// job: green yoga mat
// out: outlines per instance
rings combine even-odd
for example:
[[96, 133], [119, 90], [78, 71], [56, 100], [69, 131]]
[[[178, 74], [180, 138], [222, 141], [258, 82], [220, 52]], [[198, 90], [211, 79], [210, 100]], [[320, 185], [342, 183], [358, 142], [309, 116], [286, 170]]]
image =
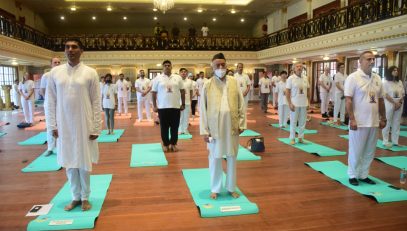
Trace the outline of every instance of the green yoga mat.
[[57, 156], [55, 148], [52, 155], [47, 156], [45, 155], [49, 152], [47, 150], [32, 162], [20, 171], [27, 173], [28, 172], [40, 172], [57, 171], [61, 169], [62, 168], [61, 166], [57, 164]]
[[100, 143], [117, 142], [119, 138], [123, 135], [124, 131], [124, 129], [118, 129], [113, 131], [115, 132], [114, 133], [109, 135], [107, 134], [108, 132], [108, 130], [102, 130], [101, 134], [100, 135], [97, 139], [98, 142]]
[[385, 163], [392, 166], [396, 167], [400, 169], [407, 169], [407, 156], [394, 156], [390, 157], [378, 157], [374, 158]]
[[148, 144], [134, 144], [132, 145], [132, 149], [130, 167], [139, 167], [160, 166], [167, 166], [168, 164], [167, 160], [164, 154], [162, 147], [160, 143], [150, 143]]
[[[378, 138], [376, 147], [387, 150], [390, 150], [396, 152], [403, 151], [407, 151], [407, 146], [393, 146], [390, 148], [385, 147], [382, 142], [383, 142], [383, 141], [379, 139]], [[347, 139], [349, 139], [349, 135], [338, 135], [341, 137]]]
[[242, 137], [247, 137], [256, 136], [260, 136], [261, 134], [249, 129], [244, 130], [239, 136]]
[[18, 144], [23, 146], [32, 145], [42, 145], [46, 143], [47, 141], [47, 133], [45, 132], [41, 132], [36, 135], [24, 141], [18, 143]]
[[375, 186], [359, 181], [359, 186], [354, 186], [349, 183], [349, 178], [347, 174], [347, 166], [339, 161], [326, 161], [322, 162], [312, 162], [304, 163], [313, 169], [322, 173], [328, 177], [339, 182], [344, 185], [353, 190], [371, 198], [373, 198], [379, 203], [401, 201], [407, 201], [407, 191], [400, 189], [389, 184], [377, 178], [369, 176], [372, 180], [376, 182]]
[[400, 125], [400, 130], [407, 130], [407, 125]]
[[[91, 192], [89, 200], [92, 206], [91, 210], [85, 212], [81, 211], [80, 206], [68, 212], [64, 211], [64, 207], [71, 202], [71, 192], [69, 183], [67, 182], [58, 193], [50, 202], [53, 206], [48, 214], [39, 216], [28, 224], [27, 231], [44, 230], [61, 230], [84, 229], [90, 229], [94, 228], [94, 224], [96, 219], [99, 215], [101, 209], [112, 178], [112, 174], [107, 174], [105, 175], [92, 175], [90, 180]], [[49, 225], [51, 221], [56, 222], [65, 220], [71, 220], [73, 224], [57, 225]]]
[[[194, 201], [200, 212], [200, 216], [204, 218], [217, 217], [250, 214], [255, 214], [259, 212], [259, 210], [256, 204], [249, 201], [247, 197], [236, 187], [236, 192], [240, 193], [240, 197], [236, 199], [229, 195], [229, 193], [225, 191], [221, 192], [216, 200], [210, 199], [210, 174], [207, 168], [202, 169], [183, 169], [182, 172]], [[223, 180], [225, 181], [225, 176]]]
[[[254, 154], [242, 146], [240, 144], [239, 146], [237, 158], [238, 161], [246, 161], [257, 160], [261, 160], [261, 156], [258, 156]], [[223, 157], [226, 159], [226, 156]]]
[[321, 122], [320, 124], [322, 125], [331, 127], [336, 128], [343, 130], [348, 131], [349, 129], [347, 125], [339, 125], [341, 126], [331, 123], [333, 122]]
[[0, 132], [0, 137], [1, 137], [7, 134], [8, 133]]
[[[278, 128], [283, 130], [286, 131], [290, 132], [290, 127], [288, 124], [288, 126], [284, 128], [280, 128], [279, 125], [280, 124], [271, 124], [272, 127]], [[317, 134], [318, 132], [319, 131], [315, 130], [304, 129], [304, 134]], [[298, 134], [298, 129], [296, 131]]]
[[400, 132], [399, 136], [406, 137], [407, 137], [407, 131], [400, 131]]
[[296, 140], [296, 144], [295, 145], [291, 145], [290, 142], [291, 140], [288, 138], [278, 138], [278, 140], [284, 143], [294, 147], [306, 152], [320, 156], [335, 156], [346, 155], [346, 152], [339, 151], [325, 146], [314, 143], [308, 140], [303, 139], [305, 143], [298, 143], [298, 140]]

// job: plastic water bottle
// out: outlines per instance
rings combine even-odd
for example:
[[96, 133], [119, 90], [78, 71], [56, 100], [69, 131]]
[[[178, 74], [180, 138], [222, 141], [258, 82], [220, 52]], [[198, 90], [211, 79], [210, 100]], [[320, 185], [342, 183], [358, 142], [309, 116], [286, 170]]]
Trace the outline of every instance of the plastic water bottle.
[[406, 182], [406, 176], [407, 178], [406, 174], [407, 174], [405, 169], [404, 168], [401, 170], [400, 177], [400, 182], [401, 184], [405, 184]]

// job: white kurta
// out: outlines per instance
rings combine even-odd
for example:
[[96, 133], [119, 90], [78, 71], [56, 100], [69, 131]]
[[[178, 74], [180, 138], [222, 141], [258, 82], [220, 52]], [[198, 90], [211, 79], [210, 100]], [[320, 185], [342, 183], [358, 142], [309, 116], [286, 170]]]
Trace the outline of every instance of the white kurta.
[[90, 140], [88, 136], [100, 134], [101, 128], [101, 97], [98, 73], [93, 69], [81, 63], [80, 63], [72, 68], [69, 64], [62, 65], [55, 67], [51, 70], [46, 93], [48, 100], [48, 120], [47, 128], [51, 130], [58, 130], [59, 137], [57, 141], [58, 154], [57, 158], [58, 164], [66, 168], [79, 168], [88, 171], [92, 171], [92, 163], [97, 163], [99, 155], [98, 144], [96, 140]]

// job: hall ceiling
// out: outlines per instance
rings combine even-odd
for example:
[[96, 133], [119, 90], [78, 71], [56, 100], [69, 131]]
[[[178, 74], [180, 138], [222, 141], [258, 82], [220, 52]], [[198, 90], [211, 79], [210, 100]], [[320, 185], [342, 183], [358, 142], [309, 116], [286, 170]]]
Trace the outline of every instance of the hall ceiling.
[[[89, 28], [90, 32], [103, 28], [111, 28], [127, 30], [130, 28], [152, 28], [158, 22], [170, 29], [175, 22], [181, 28], [187, 29], [191, 23], [198, 29], [206, 22], [209, 28], [221, 30], [223, 28], [233, 31], [235, 29], [242, 31], [246, 30], [251, 32], [258, 21], [265, 18], [270, 13], [286, 6], [290, 0], [209, 0], [205, 1], [193, 0], [175, 0], [174, 8], [164, 13], [159, 11], [153, 12], [153, 0], [107, 0], [103, 1], [89, 0], [18, 0], [22, 5], [28, 7], [41, 16], [50, 33], [59, 33], [66, 28]], [[74, 12], [69, 9], [74, 5], [78, 8]], [[112, 11], [108, 12], [107, 8], [110, 4]], [[237, 12], [233, 14], [230, 12], [233, 8]], [[61, 15], [65, 17], [65, 21], [60, 19]], [[91, 20], [92, 16], [96, 16], [96, 20]], [[241, 18], [245, 19], [244, 23], [240, 22]], [[203, 9], [200, 14], [197, 9]], [[122, 20], [125, 15], [128, 20]], [[153, 20], [154, 17], [158, 17], [157, 21]], [[248, 1], [247, 5], [241, 4]], [[184, 21], [184, 17], [187, 17], [187, 21]], [[217, 21], [211, 21], [215, 17]]]

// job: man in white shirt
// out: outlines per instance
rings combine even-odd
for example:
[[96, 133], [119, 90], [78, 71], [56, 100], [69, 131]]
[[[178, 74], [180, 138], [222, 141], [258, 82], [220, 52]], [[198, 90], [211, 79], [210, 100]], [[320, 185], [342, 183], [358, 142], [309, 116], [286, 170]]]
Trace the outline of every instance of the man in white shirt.
[[285, 96], [286, 86], [287, 76], [287, 72], [283, 70], [280, 74], [280, 80], [277, 84], [276, 88], [276, 92], [278, 96], [277, 98], [278, 104], [279, 128], [285, 128], [287, 125], [288, 118], [290, 110], [288, 104], [287, 105], [287, 100]]
[[267, 113], [268, 105], [267, 107], [268, 102], [268, 98], [272, 87], [271, 80], [269, 77], [264, 75], [264, 71], [262, 70], [261, 70], [258, 72], [259, 76], [260, 95], [261, 103], [261, 110], [265, 113]]
[[151, 121], [151, 113], [150, 109], [151, 95], [149, 94], [151, 89], [151, 81], [147, 78], [145, 78], [145, 74], [144, 70], [140, 70], [139, 73], [139, 79], [137, 79], [135, 83], [135, 87], [137, 92], [137, 102], [138, 116], [138, 120], [140, 123], [143, 118], [142, 113], [143, 109], [142, 108], [144, 104], [144, 108], [146, 115], [148, 121]]
[[194, 81], [192, 73], [190, 73], [188, 77], [192, 82], [193, 95], [192, 96], [191, 101], [192, 119], [194, 120], [195, 118], [196, 106], [198, 102], [198, 98], [199, 90], [196, 81]]
[[[338, 125], [343, 125], [345, 121], [345, 104], [344, 87], [345, 81], [347, 76], [344, 73], [345, 67], [344, 63], [338, 63], [338, 71], [335, 75], [335, 80], [334, 78], [335, 86], [334, 111], [333, 120], [333, 122], [337, 124]], [[340, 121], [338, 121], [338, 114], [340, 114]]]
[[128, 82], [124, 79], [124, 75], [122, 74], [119, 75], [119, 79], [120, 80], [116, 81], [118, 100], [118, 112], [120, 116], [122, 112], [123, 114], [123, 106], [124, 108], [124, 112], [126, 116], [128, 112], [128, 104], [127, 100], [129, 87]]
[[189, 134], [188, 127], [189, 121], [189, 117], [191, 110], [191, 103], [193, 92], [193, 86], [192, 82], [188, 77], [187, 79], [188, 71], [186, 68], [181, 68], [179, 71], [181, 78], [182, 76], [182, 81], [184, 85], [185, 97], [185, 109], [181, 111], [180, 122], [179, 128], [178, 132], [181, 134]]
[[131, 97], [132, 85], [131, 81], [129, 77], [126, 77], [127, 85], [128, 85], [127, 100], [129, 102], [131, 102]]
[[210, 182], [211, 191], [210, 198], [217, 199], [218, 195], [222, 190], [223, 173], [222, 166], [222, 160], [226, 155], [227, 161], [226, 182], [225, 187], [231, 197], [236, 198], [240, 196], [236, 191], [236, 157], [238, 152], [239, 142], [239, 134], [246, 128], [245, 118], [243, 96], [239, 88], [240, 88], [235, 78], [226, 75], [226, 60], [223, 54], [219, 53], [214, 56], [212, 60], [212, 66], [215, 76], [210, 79], [206, 82], [202, 91], [202, 95], [200, 123], [200, 134], [204, 136], [204, 141], [207, 142], [207, 148], [209, 151], [209, 160]]
[[328, 118], [328, 108], [330, 95], [330, 91], [332, 86], [331, 78], [329, 73], [330, 71], [329, 67], [325, 67], [324, 69], [324, 73], [320, 75], [318, 82], [320, 92], [321, 106], [321, 113], [323, 118]]
[[[169, 60], [165, 60], [162, 64], [163, 68], [163, 74], [157, 76], [153, 82], [152, 87], [152, 92], [153, 108], [154, 112], [158, 112], [160, 123], [161, 136], [165, 152], [172, 151], [178, 151], [177, 145], [178, 137], [178, 131], [180, 120], [180, 111], [185, 110], [185, 92], [182, 78], [178, 75], [171, 73], [172, 69], [172, 65]], [[168, 137], [170, 132], [171, 138]]]
[[247, 110], [249, 99], [249, 94], [251, 82], [250, 79], [247, 74], [243, 73], [243, 67], [244, 69], [243, 63], [238, 63], [237, 66], [237, 70], [234, 76], [238, 82], [239, 86], [244, 98], [244, 112], [246, 116]]
[[208, 28], [206, 23], [204, 23], [201, 29], [202, 35], [203, 37], [207, 37], [208, 36], [209, 28]]
[[386, 119], [383, 95], [384, 93], [380, 76], [372, 72], [375, 62], [375, 55], [370, 51], [365, 51], [360, 55], [359, 60], [360, 68], [346, 79], [344, 94], [346, 98], [346, 109], [349, 115], [349, 141], [348, 164], [348, 169], [349, 183], [355, 186], [359, 185], [358, 180], [368, 184], [375, 184], [375, 182], [368, 177], [370, 165], [374, 157], [377, 140], [377, 127], [383, 129], [386, 125]]
[[79, 39], [68, 39], [65, 43], [65, 54], [68, 60], [67, 64], [58, 66], [53, 68], [50, 73], [46, 92], [46, 96], [48, 101], [47, 109], [48, 117], [47, 129], [53, 130], [53, 135], [57, 140], [57, 147], [58, 153], [57, 158], [58, 164], [65, 168], [72, 194], [72, 202], [63, 209], [69, 211], [80, 205], [83, 211], [91, 210], [91, 204], [89, 203], [90, 189], [90, 173], [92, 170], [92, 163], [97, 163], [99, 155], [97, 139], [101, 131], [101, 97], [99, 81], [99, 77], [96, 70], [85, 65], [79, 60], [83, 52], [83, 45]]
[[35, 88], [33, 80], [29, 79], [29, 73], [25, 73], [23, 79], [23, 80], [19, 85], [18, 89], [21, 96], [21, 101], [25, 122], [26, 123], [30, 126], [33, 124], [34, 120], [34, 88]]
[[204, 84], [206, 80], [208, 79], [204, 78], [204, 73], [202, 70], [198, 75], [198, 80], [197, 78], [196, 82], [198, 89], [198, 105], [197, 109], [199, 113], [200, 107], [200, 97], [202, 89]]
[[[46, 90], [48, 82], [49, 74], [51, 72], [47, 72], [42, 76], [41, 81], [40, 87], [41, 89], [41, 94], [44, 98], [44, 106], [45, 118], [46, 123], [48, 123], [47, 114], [47, 103]], [[54, 137], [53, 136], [53, 131], [47, 129], [47, 147], [48, 153], [47, 151], [47, 156], [53, 154], [53, 150], [56, 146], [56, 141]], [[51, 59], [51, 68], [60, 65], [60, 61], [59, 58], [55, 58], [57, 57]]]
[[297, 120], [298, 122], [298, 142], [303, 144], [304, 133], [306, 122], [308, 102], [307, 92], [309, 87], [308, 79], [302, 76], [303, 68], [303, 64], [299, 63], [294, 65], [294, 73], [287, 79], [286, 88], [286, 97], [290, 110], [290, 144], [295, 145], [295, 136], [297, 129]]
[[278, 71], [276, 71], [278, 70], [274, 71], [274, 74], [271, 79], [273, 88], [272, 89], [272, 100], [274, 109], [276, 109], [278, 104], [277, 99], [278, 95], [276, 91], [278, 90], [276, 88], [279, 81], [280, 81], [280, 77], [278, 75]]

